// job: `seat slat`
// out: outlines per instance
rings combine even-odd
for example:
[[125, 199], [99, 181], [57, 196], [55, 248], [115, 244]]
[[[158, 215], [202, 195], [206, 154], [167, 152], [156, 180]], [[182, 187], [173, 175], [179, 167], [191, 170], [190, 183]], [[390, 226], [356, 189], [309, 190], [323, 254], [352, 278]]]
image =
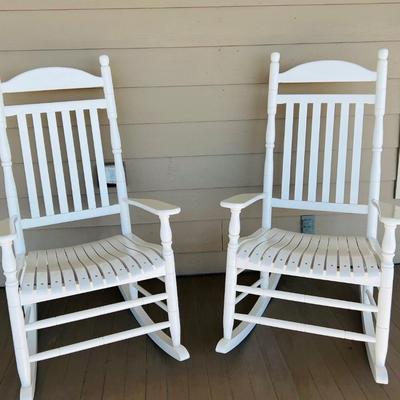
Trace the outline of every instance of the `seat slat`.
[[264, 265], [268, 265], [275, 262], [275, 259], [278, 253], [283, 247], [287, 246], [295, 235], [295, 233], [289, 232], [285, 232], [282, 239], [278, 242], [279, 243], [274, 244], [267, 249], [262, 256], [261, 264]]
[[36, 186], [35, 175], [33, 167], [32, 156], [28, 131], [27, 123], [25, 114], [17, 114], [17, 120], [20, 136], [20, 140], [26, 179], [29, 202], [30, 212], [32, 218], [36, 218], [40, 216], [40, 213]]
[[47, 158], [45, 146], [44, 142], [42, 122], [41, 119], [41, 115], [37, 113], [32, 114], [34, 130], [34, 133], [36, 145], [41, 183], [45, 207], [46, 215], [54, 215], [54, 210], [51, 189], [48, 168]]
[[61, 272], [58, 261], [56, 251], [52, 249], [46, 251], [47, 260], [48, 264], [48, 267], [50, 282], [51, 291], [57, 295], [61, 294], [62, 290], [62, 285], [63, 285]]
[[46, 293], [48, 290], [49, 285], [48, 284], [48, 276], [47, 259], [46, 252], [41, 250], [37, 252], [36, 282], [36, 291], [40, 294]]
[[358, 244], [361, 253], [364, 259], [365, 263], [365, 267], [368, 274], [375, 277], [379, 275], [379, 270], [377, 265], [377, 261], [366, 238], [362, 237], [357, 237], [356, 240]]
[[71, 265], [66, 254], [65, 249], [55, 249], [55, 250], [57, 257], [58, 262], [61, 270], [63, 280], [64, 288], [65, 286], [67, 292], [71, 291], [76, 289], [77, 281], [76, 283], [76, 278]]
[[351, 273], [350, 266], [351, 266], [350, 255], [348, 247], [347, 237], [342, 236], [338, 238], [339, 258], [339, 266], [340, 274], [345, 277], [350, 277]]
[[331, 236], [333, 237], [329, 237], [329, 238], [326, 262], [326, 272], [328, 276], [334, 276], [337, 274], [338, 270], [338, 248], [337, 237]]
[[320, 240], [320, 236], [314, 235], [313, 235], [309, 245], [304, 253], [303, 257], [301, 259], [300, 264], [299, 271], [304, 274], [309, 274], [313, 265], [313, 262], [314, 256], [318, 248]]
[[90, 280], [85, 266], [88, 266], [92, 264], [86, 255], [81, 248], [78, 246], [75, 248], [70, 247], [65, 249], [66, 254], [76, 276], [77, 280], [80, 290], [85, 290], [89, 288], [91, 280]]
[[353, 237], [348, 237], [348, 241], [350, 254], [352, 263], [353, 274], [358, 277], [360, 277], [364, 275], [364, 264], [362, 256], [359, 250], [357, 242], [355, 238]]
[[276, 256], [275, 267], [284, 269], [283, 268], [286, 266], [288, 258], [289, 258], [292, 252], [296, 249], [300, 242], [302, 238], [302, 234], [295, 234], [292, 238], [288, 245], [282, 248]]
[[256, 236], [246, 237], [246, 240], [239, 246], [238, 253], [238, 257], [247, 258], [251, 254], [252, 250], [267, 239], [272, 238], [277, 231], [278, 233], [278, 229], [273, 228], [272, 229], [266, 232], [265, 232], [261, 230], [256, 231], [260, 233]]
[[264, 254], [264, 252], [272, 246], [276, 244], [285, 236], [284, 232], [278, 230], [277, 235], [275, 235], [269, 239], [261, 242], [255, 247], [252, 250], [250, 256], [249, 254], [250, 262], [256, 264], [260, 263], [261, 260]]
[[325, 236], [321, 236], [315, 256], [312, 271], [313, 274], [318, 275], [322, 275], [325, 269], [326, 257], [327, 250], [328, 244], [328, 237]]
[[302, 235], [301, 241], [298, 246], [291, 254], [287, 263], [287, 269], [290, 270], [295, 270], [299, 267], [301, 259], [305, 253], [308, 248], [311, 241], [312, 237], [311, 235]]

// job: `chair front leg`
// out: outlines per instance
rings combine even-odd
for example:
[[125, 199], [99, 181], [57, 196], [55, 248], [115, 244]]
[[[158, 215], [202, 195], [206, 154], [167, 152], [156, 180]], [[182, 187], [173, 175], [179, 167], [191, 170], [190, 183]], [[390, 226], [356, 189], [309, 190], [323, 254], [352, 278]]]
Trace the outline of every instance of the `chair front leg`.
[[167, 299], [168, 316], [171, 326], [170, 325], [171, 338], [174, 346], [179, 346], [181, 341], [181, 334], [179, 310], [176, 279], [174, 255], [172, 248], [172, 234], [169, 221], [169, 215], [161, 215], [160, 218], [161, 225], [160, 230], [160, 235], [162, 247], [162, 254], [166, 264], [166, 268], [165, 285], [168, 298]]
[[[25, 329], [24, 314], [19, 295], [18, 288], [19, 285], [17, 277], [16, 261], [12, 247], [12, 242], [1, 243], [2, 253], [2, 262], [4, 273], [6, 280], [5, 284], [11, 329], [18, 373], [20, 378], [22, 388], [21, 391], [21, 399], [23, 398], [22, 393], [23, 389], [28, 389], [29, 395], [30, 393], [29, 388], [32, 388], [31, 370], [30, 366], [28, 344]], [[32, 396], [26, 397], [24, 398], [29, 398]]]
[[234, 322], [237, 276], [236, 259], [239, 239], [240, 231], [240, 209], [231, 209], [231, 217], [229, 225], [229, 240], [227, 252], [226, 281], [225, 282], [224, 309], [223, 323], [224, 339], [231, 340]]
[[379, 288], [378, 299], [378, 309], [376, 327], [375, 363], [378, 369], [384, 367], [388, 348], [389, 333], [393, 283], [394, 271], [394, 266], [393, 261], [396, 245], [395, 233], [396, 225], [385, 224], [385, 229], [382, 243], [381, 264], [382, 275], [381, 276], [381, 284]]

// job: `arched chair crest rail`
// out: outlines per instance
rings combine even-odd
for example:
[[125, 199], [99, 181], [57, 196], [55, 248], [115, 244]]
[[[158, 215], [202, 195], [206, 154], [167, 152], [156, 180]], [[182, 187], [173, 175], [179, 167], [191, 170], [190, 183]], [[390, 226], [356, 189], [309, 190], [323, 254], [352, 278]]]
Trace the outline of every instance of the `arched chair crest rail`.
[[[388, 378], [385, 363], [388, 345], [395, 245], [395, 228], [400, 222], [399, 208], [379, 202], [383, 135], [383, 119], [385, 108], [388, 51], [384, 48], [378, 52], [377, 70], [373, 71], [349, 62], [328, 60], [305, 63], [284, 72], [279, 71], [279, 52], [271, 55], [268, 96], [268, 113], [263, 192], [237, 195], [221, 202], [221, 206], [231, 210], [227, 259], [223, 325], [224, 335], [217, 345], [217, 352], [225, 353], [237, 346], [249, 333], [258, 324], [365, 342], [372, 373], [377, 383], [388, 383]], [[360, 214], [367, 215], [367, 231], [365, 237], [313, 235], [286, 231], [271, 227], [271, 212], [273, 207]], [[272, 298], [361, 311], [364, 331], [360, 333], [277, 319], [262, 316]], [[276, 290], [281, 275], [333, 281], [361, 285], [361, 302], [354, 302]], [[375, 92], [368, 94], [344, 94], [298, 94], [293, 91], [283, 94], [278, 91], [280, 84], [296, 84], [306, 82], [327, 82], [334, 87], [336, 82], [341, 82], [340, 91], [351, 82], [375, 82]], [[257, 201], [263, 201], [262, 227], [250, 236], [240, 238], [240, 212]], [[372, 136], [372, 152], [368, 152], [368, 161], [361, 160], [365, 153], [362, 149], [364, 112], [367, 107], [373, 108], [374, 126]], [[369, 196], [365, 204], [359, 201], [361, 166], [370, 163]], [[260, 277], [254, 284], [247, 286], [237, 284], [237, 275], [246, 270], [260, 271]], [[249, 314], [235, 312], [236, 304], [248, 295], [257, 295], [258, 299]], [[278, 131], [275, 124], [278, 107], [284, 108], [282, 132]], [[275, 137], [282, 138], [282, 160], [278, 157], [274, 160]], [[384, 224], [384, 236], [381, 245], [377, 242], [377, 228], [378, 218]], [[280, 193], [273, 192], [274, 176], [281, 176]], [[280, 175], [273, 168], [281, 161]], [[374, 287], [378, 292], [377, 303], [374, 297]], [[240, 322], [234, 329], [234, 320]]]
[[[2, 250], [2, 265], [6, 279], [6, 292], [17, 366], [21, 384], [20, 399], [33, 399], [34, 394], [37, 362], [54, 357], [146, 334], [167, 353], [178, 360], [186, 360], [190, 355], [180, 343], [180, 323], [171, 230], [169, 223], [170, 216], [181, 212], [178, 207], [159, 201], [147, 199], [128, 199], [112, 80], [108, 57], [104, 55], [100, 57], [101, 77], [74, 68], [41, 68], [28, 71], [0, 84], [0, 148], [8, 210], [10, 218], [0, 223], [0, 243]], [[24, 233], [26, 229], [104, 216], [120, 214], [121, 234], [98, 241], [62, 248], [25, 252]], [[37, 348], [37, 330], [128, 309], [138, 321], [140, 327], [85, 341], [41, 352]], [[125, 300], [121, 302], [40, 320], [37, 319], [36, 303], [106, 288], [118, 286]], [[3, 94], [77, 89], [96, 88], [103, 90], [100, 98], [28, 104], [5, 105]], [[131, 232], [130, 208], [140, 208], [159, 217], [161, 245], [145, 242]], [[108, 153], [115, 163], [116, 177], [116, 195], [110, 192], [106, 182], [104, 147], [101, 139], [111, 145]], [[154, 303], [166, 312], [166, 319], [156, 324], [142, 307]], [[165, 283], [165, 291], [152, 295], [139, 282], [155, 278]], [[100, 113], [105, 113], [109, 128], [110, 141], [101, 135]], [[13, 119], [18, 132], [7, 132], [6, 122]], [[10, 143], [15, 143], [18, 133], [20, 150], [11, 153]], [[20, 154], [22, 162], [12, 168], [12, 155]], [[25, 175], [25, 189], [16, 186], [14, 177], [16, 173], [21, 183]], [[18, 191], [27, 195], [27, 202], [19, 201]], [[162, 331], [169, 330], [170, 336]]]

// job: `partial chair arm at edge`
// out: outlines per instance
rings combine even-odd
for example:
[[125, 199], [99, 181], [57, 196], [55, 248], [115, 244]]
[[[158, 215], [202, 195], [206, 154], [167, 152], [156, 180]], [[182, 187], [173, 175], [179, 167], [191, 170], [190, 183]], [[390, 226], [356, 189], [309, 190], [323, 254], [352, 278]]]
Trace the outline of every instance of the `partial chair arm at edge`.
[[392, 225], [396, 226], [400, 225], [400, 205], [395, 204], [381, 201], [372, 200], [373, 206], [378, 210], [379, 220], [385, 225]]
[[220, 203], [221, 207], [228, 208], [236, 210], [241, 210], [260, 200], [261, 200], [265, 197], [265, 193], [244, 193], [246, 194], [241, 194], [235, 195], [229, 198], [224, 200]]
[[1, 245], [12, 242], [16, 237], [16, 231], [15, 226], [17, 217], [13, 217], [4, 219], [5, 220], [0, 221], [0, 245]]
[[159, 216], [159, 217], [180, 214], [181, 208], [162, 201], [151, 199], [129, 199], [128, 197], [127, 202], [128, 204], [142, 209], [152, 214]]

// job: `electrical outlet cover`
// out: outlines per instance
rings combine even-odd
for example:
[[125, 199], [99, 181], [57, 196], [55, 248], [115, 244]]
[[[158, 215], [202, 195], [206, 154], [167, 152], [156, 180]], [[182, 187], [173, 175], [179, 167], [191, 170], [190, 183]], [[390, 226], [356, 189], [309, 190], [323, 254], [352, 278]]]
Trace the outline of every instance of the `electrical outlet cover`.
[[301, 232], [303, 233], [310, 234], [314, 234], [315, 232], [315, 216], [313, 215], [303, 215], [305, 216], [301, 216]]

